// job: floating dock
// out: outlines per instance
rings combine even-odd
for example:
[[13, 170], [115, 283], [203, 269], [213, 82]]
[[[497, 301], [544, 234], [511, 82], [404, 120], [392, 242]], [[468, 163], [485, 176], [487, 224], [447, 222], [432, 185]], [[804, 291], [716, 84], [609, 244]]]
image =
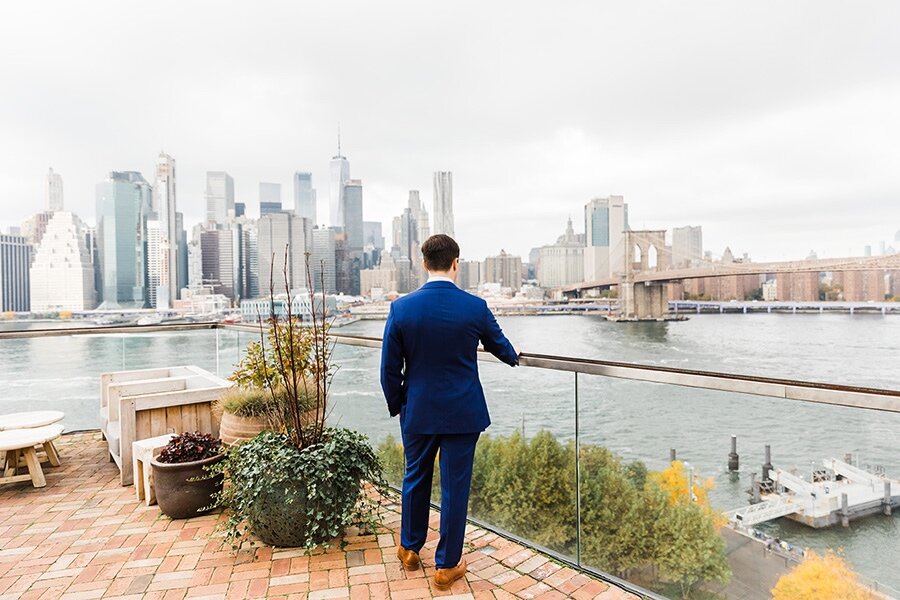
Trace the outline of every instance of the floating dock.
[[791, 519], [813, 528], [824, 528], [839, 524], [847, 527], [850, 521], [874, 514], [890, 514], [900, 506], [900, 480], [891, 479], [880, 473], [872, 473], [837, 459], [831, 458], [823, 461], [824, 469], [813, 473], [809, 482], [799, 475], [775, 468], [771, 473], [766, 492], [761, 491], [761, 485], [754, 482], [751, 505], [724, 513], [729, 521], [739, 525], [750, 526], [783, 517]]

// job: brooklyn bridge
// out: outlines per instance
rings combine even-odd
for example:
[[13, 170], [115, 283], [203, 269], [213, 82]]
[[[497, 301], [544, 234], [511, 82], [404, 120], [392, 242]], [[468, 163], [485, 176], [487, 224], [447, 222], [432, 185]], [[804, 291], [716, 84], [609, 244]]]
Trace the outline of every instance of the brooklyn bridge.
[[882, 256], [816, 259], [758, 263], [739, 260], [731, 262], [705, 262], [693, 267], [673, 267], [671, 250], [665, 243], [665, 230], [629, 230], [624, 232], [624, 267], [620, 274], [603, 279], [582, 282], [562, 287], [557, 290], [557, 295], [564, 298], [579, 298], [597, 296], [601, 291], [616, 288], [619, 296], [620, 318], [624, 320], [664, 319], [668, 316], [669, 287], [690, 281], [753, 276], [771, 275], [791, 284], [794, 277], [808, 286], [813, 285], [818, 294], [818, 273], [832, 273], [841, 280], [844, 273], [863, 273], [874, 281], [888, 272], [896, 272], [900, 278], [900, 254]]

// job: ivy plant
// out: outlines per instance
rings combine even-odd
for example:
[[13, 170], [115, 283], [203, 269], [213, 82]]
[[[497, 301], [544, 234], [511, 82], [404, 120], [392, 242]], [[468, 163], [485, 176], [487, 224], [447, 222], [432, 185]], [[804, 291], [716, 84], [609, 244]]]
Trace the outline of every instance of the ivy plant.
[[362, 484], [367, 482], [381, 493], [388, 493], [378, 458], [364, 435], [345, 429], [325, 428], [317, 443], [297, 448], [285, 433], [265, 432], [250, 440], [232, 447], [224, 460], [211, 468], [224, 474], [230, 482], [217, 497], [216, 505], [228, 508], [228, 517], [223, 526], [226, 542], [237, 548], [254, 533], [267, 544], [284, 547], [304, 547], [310, 550], [341, 535], [347, 526], [356, 525], [367, 531], [375, 531], [378, 502], [366, 495]]

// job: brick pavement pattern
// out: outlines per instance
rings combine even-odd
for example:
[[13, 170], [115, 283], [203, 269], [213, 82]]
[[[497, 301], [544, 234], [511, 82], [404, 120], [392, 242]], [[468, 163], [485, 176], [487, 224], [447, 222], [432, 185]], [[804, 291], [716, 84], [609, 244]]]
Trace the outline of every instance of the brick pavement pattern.
[[161, 514], [157, 506], [147, 507], [136, 501], [132, 487], [120, 487], [116, 467], [109, 463], [99, 433], [78, 433], [60, 439], [61, 467], [46, 467], [47, 488], [35, 489], [28, 483], [0, 485], [0, 600], [62, 599], [77, 600], [108, 598], [139, 600], [274, 598], [305, 600], [387, 598], [398, 600], [439, 597], [453, 599], [552, 599], [565, 598], [609, 600], [638, 598], [617, 588], [557, 564], [541, 554], [472, 525], [467, 532], [465, 557], [469, 565], [469, 574], [444, 592], [431, 587], [439, 516], [432, 514], [432, 531], [421, 555], [425, 568], [412, 572], [404, 571], [396, 557], [400, 516], [396, 505], [387, 505], [382, 515], [383, 533], [357, 536], [351, 530], [334, 548], [309, 554], [304, 550], [260, 546], [235, 552], [221, 545], [216, 529], [221, 513], [185, 520], [171, 520]]

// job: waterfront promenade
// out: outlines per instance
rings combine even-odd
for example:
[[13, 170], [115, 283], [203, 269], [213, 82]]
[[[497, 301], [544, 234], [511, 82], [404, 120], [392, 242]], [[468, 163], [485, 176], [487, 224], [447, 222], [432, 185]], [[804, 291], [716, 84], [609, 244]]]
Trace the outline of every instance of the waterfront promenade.
[[388, 598], [397, 600], [438, 597], [479, 600], [525, 598], [634, 599], [638, 597], [551, 561], [547, 557], [478, 527], [468, 528], [465, 557], [470, 565], [469, 575], [444, 593], [430, 586], [439, 515], [432, 514], [432, 530], [422, 554], [425, 570], [404, 572], [396, 558], [400, 514], [390, 499], [384, 499], [381, 517], [384, 529], [370, 536], [351, 531], [331, 549], [308, 556], [302, 549], [277, 549], [261, 545], [235, 553], [221, 546], [215, 529], [222, 516], [218, 513], [187, 520], [172, 520], [161, 515], [157, 506], [147, 507], [135, 500], [133, 487], [120, 487], [116, 467], [107, 461], [105, 446], [97, 432], [66, 434], [59, 444], [62, 466], [46, 468], [47, 488], [36, 489], [25, 483], [0, 486], [0, 600], [66, 599], [71, 600], [110, 598], [137, 600], [276, 598], [302, 600]]

